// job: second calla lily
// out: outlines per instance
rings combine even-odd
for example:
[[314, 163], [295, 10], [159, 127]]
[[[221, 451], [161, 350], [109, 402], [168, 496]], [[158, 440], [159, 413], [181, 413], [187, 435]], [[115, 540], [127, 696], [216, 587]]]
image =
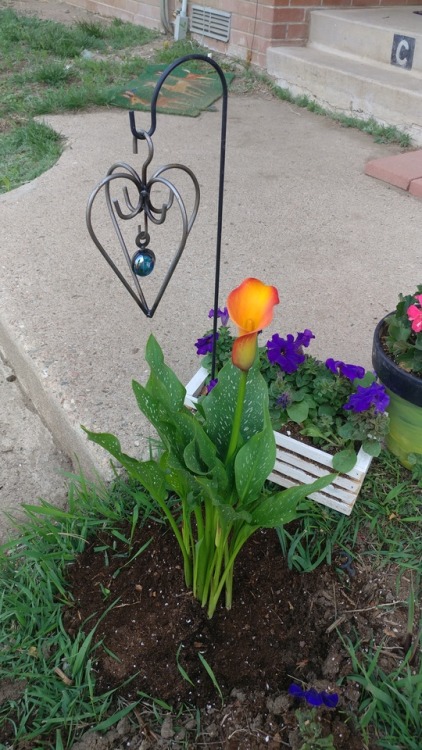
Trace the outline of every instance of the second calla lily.
[[232, 351], [232, 360], [234, 365], [246, 373], [251, 367], [255, 358], [257, 347], [257, 333], [272, 322], [274, 306], [280, 302], [276, 287], [267, 285], [255, 278], [247, 278], [228, 295], [227, 305], [230, 317], [238, 328], [238, 337], [234, 343]]

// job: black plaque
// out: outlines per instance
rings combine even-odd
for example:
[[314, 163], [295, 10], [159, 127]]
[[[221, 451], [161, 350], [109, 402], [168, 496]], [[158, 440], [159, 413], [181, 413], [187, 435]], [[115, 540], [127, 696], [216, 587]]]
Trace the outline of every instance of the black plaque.
[[415, 45], [415, 38], [410, 37], [398, 34], [394, 34], [391, 55], [391, 64], [410, 70], [412, 68]]

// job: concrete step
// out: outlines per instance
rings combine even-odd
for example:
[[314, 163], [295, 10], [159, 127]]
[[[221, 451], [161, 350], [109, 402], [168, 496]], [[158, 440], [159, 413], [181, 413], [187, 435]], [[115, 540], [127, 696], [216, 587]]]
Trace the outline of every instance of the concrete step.
[[[351, 41], [353, 36], [341, 22], [341, 31], [337, 19], [344, 15], [348, 19], [353, 11], [311, 11], [311, 27], [315, 32], [307, 47], [274, 47], [267, 50], [267, 69], [280, 87], [286, 88], [295, 95], [306, 95], [329, 110], [364, 119], [373, 118], [384, 125], [392, 125], [409, 134], [415, 145], [422, 145], [422, 72], [407, 69], [402, 66], [390, 64], [392, 32], [390, 28], [390, 50], [385, 63], [368, 59], [370, 33], [376, 38], [374, 19], [378, 18], [381, 26], [382, 16], [392, 15], [392, 9], [372, 9], [356, 12], [355, 18], [361, 20], [354, 30], [355, 42]], [[422, 70], [422, 33], [417, 41], [413, 57]], [[358, 50], [357, 39], [361, 36], [363, 55], [350, 53], [351, 49]], [[321, 16], [324, 16], [324, 36], [319, 25]], [[367, 13], [370, 19], [369, 25], [362, 22]], [[415, 19], [419, 19], [422, 31], [422, 16], [413, 15]], [[332, 37], [333, 47], [326, 46]], [[314, 14], [317, 18], [316, 26], [313, 19]], [[378, 41], [374, 46], [379, 49]]]
[[[421, 5], [395, 8], [350, 9], [352, 10], [336, 9], [316, 10], [311, 12], [310, 30], [308, 46], [359, 59], [365, 58], [386, 65], [395, 65], [422, 76], [422, 14]], [[411, 63], [411, 67], [405, 67]]]

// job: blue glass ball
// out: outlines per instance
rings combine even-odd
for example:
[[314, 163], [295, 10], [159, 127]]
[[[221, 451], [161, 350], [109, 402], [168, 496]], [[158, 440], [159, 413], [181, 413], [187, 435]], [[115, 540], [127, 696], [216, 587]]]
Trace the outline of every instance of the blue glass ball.
[[153, 271], [155, 264], [155, 255], [149, 248], [145, 248], [137, 251], [134, 255], [132, 259], [132, 268], [134, 272], [137, 276], [144, 277], [149, 275]]

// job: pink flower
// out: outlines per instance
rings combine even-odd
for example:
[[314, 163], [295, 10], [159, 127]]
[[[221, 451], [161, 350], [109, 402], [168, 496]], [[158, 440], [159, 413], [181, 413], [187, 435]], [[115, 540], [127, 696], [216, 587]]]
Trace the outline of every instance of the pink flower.
[[[412, 330], [416, 333], [422, 332], [422, 308], [414, 304], [409, 306], [407, 313], [409, 320], [412, 321], [411, 326]], [[422, 294], [420, 295], [416, 295], [415, 298], [418, 301], [419, 305], [422, 305]]]

